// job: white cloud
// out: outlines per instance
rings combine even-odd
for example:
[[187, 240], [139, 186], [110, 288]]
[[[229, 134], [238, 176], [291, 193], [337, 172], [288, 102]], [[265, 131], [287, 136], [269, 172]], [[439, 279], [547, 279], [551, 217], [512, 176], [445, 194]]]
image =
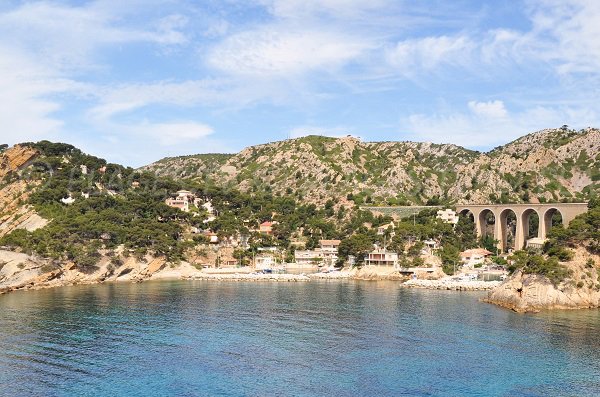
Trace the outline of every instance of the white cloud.
[[409, 133], [412, 139], [429, 141], [436, 143], [452, 143], [472, 148], [490, 148], [507, 142], [534, 131], [552, 127], [558, 127], [565, 124], [579, 128], [596, 125], [600, 122], [600, 114], [585, 107], [573, 107], [563, 106], [557, 107], [535, 106], [513, 114], [506, 111], [502, 101], [484, 102], [472, 102], [468, 103], [469, 112], [459, 112], [428, 115], [422, 114], [412, 114], [404, 120], [403, 130]]
[[318, 70], [334, 71], [339, 68], [362, 55], [366, 51], [372, 48], [373, 44], [360, 37], [334, 32], [310, 30], [291, 32], [285, 29], [271, 27], [267, 28], [244, 32], [230, 36], [210, 51], [208, 55], [208, 64], [216, 69], [235, 75], [266, 76], [284, 76], [295, 75]]
[[79, 86], [74, 82], [64, 78], [36, 62], [27, 55], [17, 50], [3, 46], [0, 42], [0, 103], [3, 103], [0, 107], [0, 138], [3, 142], [14, 143], [25, 140], [48, 138], [50, 134], [57, 133], [63, 125], [63, 121], [52, 115], [62, 107], [59, 102], [50, 98], [51, 96], [74, 90]]
[[533, 7], [532, 21], [536, 38], [546, 39], [542, 43], [542, 55], [545, 59], [554, 60], [558, 63], [558, 72], [563, 73], [591, 73], [598, 74], [600, 66], [600, 42], [598, 38], [600, 34], [600, 2], [593, 0], [570, 0], [566, 1], [546, 0]]
[[0, 33], [4, 40], [10, 40], [31, 51], [45, 65], [68, 70], [93, 66], [92, 58], [94, 50], [106, 45], [141, 42], [150, 42], [165, 45], [184, 44], [187, 39], [180, 29], [188, 19], [179, 15], [170, 15], [157, 22], [156, 26], [140, 29], [118, 26], [122, 16], [115, 13], [117, 11], [105, 6], [100, 7], [97, 1], [81, 7], [73, 7], [44, 2], [35, 3], [27, 3], [13, 10], [0, 14]]
[[503, 101], [497, 100], [486, 102], [469, 101], [468, 105], [469, 109], [477, 116], [492, 118], [503, 118], [507, 116], [507, 112], [505, 107]]
[[463, 35], [454, 37], [445, 36], [429, 37], [400, 41], [394, 47], [386, 49], [386, 58], [390, 65], [398, 71], [402, 73], [411, 75], [421, 73], [423, 69], [430, 71], [442, 65], [461, 65], [467, 63], [476, 44], [469, 38]]
[[[25, 3], [16, 8], [0, 13], [0, 100], [3, 104], [0, 110], [1, 140], [12, 143], [28, 140], [47, 139], [57, 139], [61, 136], [66, 136], [63, 119], [56, 113], [62, 110], [67, 97], [97, 98], [102, 89], [91, 84], [78, 81], [81, 72], [92, 66], [96, 67], [95, 55], [103, 46], [140, 42], [149, 42], [159, 45], [185, 44], [186, 38], [180, 30], [187, 22], [187, 18], [179, 15], [169, 15], [157, 21], [153, 26], [142, 28], [120, 27], [123, 15], [118, 14], [125, 9], [100, 2], [93, 2], [81, 7], [73, 7], [47, 2]], [[138, 107], [137, 103], [112, 102], [101, 104], [97, 112], [108, 118], [113, 114]], [[175, 131], [174, 127], [159, 125], [156, 130], [165, 130], [158, 136], [168, 136]], [[197, 126], [192, 126], [192, 137], [207, 131]]]
[[141, 138], [146, 139], [150, 138], [157, 140], [162, 146], [174, 146], [179, 145], [204, 138], [214, 133], [213, 128], [207, 125], [191, 121], [174, 122], [166, 123], [154, 123], [146, 121], [136, 125], [121, 125], [116, 127], [133, 135], [137, 135], [137, 139]]
[[322, 16], [326, 15], [333, 16], [337, 18], [344, 18], [361, 16], [366, 12], [382, 9], [391, 2], [384, 0], [372, 0], [368, 1], [360, 0], [262, 0], [261, 3], [265, 4], [274, 15], [282, 18], [293, 19]]

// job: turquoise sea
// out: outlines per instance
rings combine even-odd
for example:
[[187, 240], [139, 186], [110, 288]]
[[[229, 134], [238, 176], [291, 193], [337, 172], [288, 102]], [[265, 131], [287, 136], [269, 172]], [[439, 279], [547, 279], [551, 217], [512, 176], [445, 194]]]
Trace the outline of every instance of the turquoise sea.
[[344, 281], [290, 283], [161, 281], [138, 284], [123, 283], [18, 292], [0, 296], [0, 395], [9, 396], [600, 396], [600, 310], [550, 312], [532, 315], [517, 314], [479, 301], [481, 293], [453, 292], [403, 289], [397, 283]]

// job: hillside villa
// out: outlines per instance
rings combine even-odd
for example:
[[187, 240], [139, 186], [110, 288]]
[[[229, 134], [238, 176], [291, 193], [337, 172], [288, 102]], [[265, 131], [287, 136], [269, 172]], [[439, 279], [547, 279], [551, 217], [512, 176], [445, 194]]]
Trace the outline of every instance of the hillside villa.
[[175, 193], [174, 197], [170, 197], [165, 200], [165, 204], [170, 207], [179, 209], [185, 212], [189, 212], [190, 208], [190, 203], [193, 203], [195, 199], [195, 196], [191, 191], [181, 190]]

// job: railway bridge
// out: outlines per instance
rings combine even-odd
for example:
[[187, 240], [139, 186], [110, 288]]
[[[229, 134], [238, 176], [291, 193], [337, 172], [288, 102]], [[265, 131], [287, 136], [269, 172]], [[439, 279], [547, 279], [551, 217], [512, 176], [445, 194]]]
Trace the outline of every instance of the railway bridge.
[[486, 220], [490, 213], [494, 215], [495, 221], [493, 234], [494, 239], [498, 240], [498, 248], [504, 252], [507, 245], [508, 224], [507, 220], [510, 213], [514, 214], [516, 218], [515, 249], [523, 249], [529, 232], [529, 228], [530, 218], [533, 213], [537, 214], [539, 221], [538, 233], [537, 237], [545, 239], [548, 232], [552, 226], [552, 217], [558, 212], [562, 217], [562, 222], [565, 227], [578, 215], [587, 212], [587, 203], [545, 203], [543, 204], [468, 204], [456, 206], [457, 213], [464, 215], [470, 213], [473, 215], [478, 237], [485, 234]]

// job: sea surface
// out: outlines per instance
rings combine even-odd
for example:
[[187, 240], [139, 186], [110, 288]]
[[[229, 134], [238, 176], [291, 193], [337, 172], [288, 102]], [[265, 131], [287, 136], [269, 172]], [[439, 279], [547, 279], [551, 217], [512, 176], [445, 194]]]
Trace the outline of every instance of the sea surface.
[[517, 314], [479, 301], [482, 293], [405, 289], [393, 282], [332, 281], [295, 283], [223, 282], [207, 281], [164, 281], [135, 284], [120, 283], [17, 292], [0, 296], [0, 396], [600, 396], [600, 310], [559, 311], [530, 315]]

